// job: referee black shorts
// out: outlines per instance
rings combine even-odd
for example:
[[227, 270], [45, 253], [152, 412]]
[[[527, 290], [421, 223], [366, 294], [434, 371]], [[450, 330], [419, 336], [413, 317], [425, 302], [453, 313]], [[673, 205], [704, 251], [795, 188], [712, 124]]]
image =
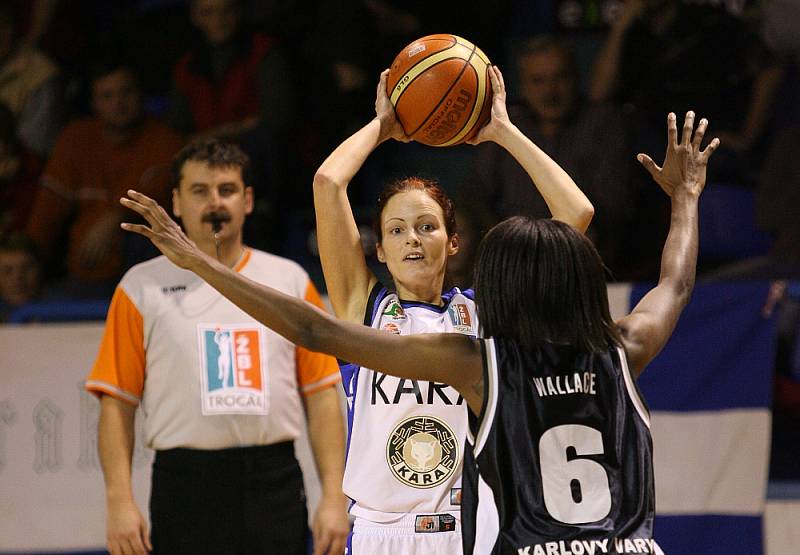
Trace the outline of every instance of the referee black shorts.
[[305, 495], [301, 471], [295, 456], [292, 441], [273, 445], [215, 450], [174, 449], [157, 451], [153, 465], [150, 505], [151, 537], [155, 555], [243, 555], [274, 554], [303, 555], [307, 553], [309, 538]]

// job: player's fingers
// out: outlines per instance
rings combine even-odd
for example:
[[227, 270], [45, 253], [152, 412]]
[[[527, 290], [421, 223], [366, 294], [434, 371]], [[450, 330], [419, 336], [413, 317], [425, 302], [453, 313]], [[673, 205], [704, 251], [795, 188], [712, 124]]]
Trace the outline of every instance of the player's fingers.
[[159, 219], [163, 223], [171, 219], [164, 209], [153, 199], [145, 195], [134, 190], [129, 190], [128, 193], [133, 200], [141, 205], [155, 217]]
[[690, 110], [686, 114], [684, 121], [682, 133], [681, 144], [684, 145], [688, 145], [691, 141], [692, 132], [694, 127], [694, 120], [695, 116], [694, 112]]
[[325, 555], [323, 554], [329, 553], [329, 550], [333, 537], [332, 531], [329, 526], [323, 525], [319, 527], [317, 538], [315, 540], [315, 550], [319, 550], [320, 555]]
[[497, 65], [491, 67], [493, 69], [499, 83], [501, 90], [505, 92], [505, 87], [504, 78], [501, 71]]
[[314, 518], [311, 526], [311, 530], [312, 538], [314, 549], [314, 554], [316, 554], [318, 546], [320, 542], [320, 526], [317, 518]]
[[661, 171], [661, 168], [646, 154], [641, 153], [637, 155], [637, 159], [648, 172], [654, 177]]
[[700, 121], [694, 136], [692, 143], [693, 150], [698, 151], [702, 142], [704, 135], [708, 125], [708, 121], [706, 118], [702, 118]]
[[133, 555], [147, 555], [147, 552], [142, 541], [141, 537], [137, 536], [131, 539], [130, 545]]
[[151, 229], [146, 226], [141, 224], [121, 223], [120, 226], [123, 230], [128, 231], [142, 235], [151, 240], [155, 237], [154, 233]]
[[124, 206], [134, 211], [140, 215], [154, 228], [155, 228], [161, 225], [156, 213], [151, 209], [134, 200], [124, 197], [122, 197], [119, 202]]
[[495, 70], [495, 66], [490, 66], [487, 73], [488, 73], [489, 78], [492, 88], [493, 94], [498, 94], [502, 92], [502, 86], [500, 81]]
[[155, 229], [160, 229], [167, 226], [171, 220], [164, 210], [159, 205], [155, 204], [155, 206], [147, 206], [142, 204], [137, 201], [124, 197], [122, 197], [119, 202], [124, 206], [133, 210], [139, 214]]
[[677, 147], [677, 132], [676, 115], [672, 112], [670, 112], [667, 117], [668, 131], [668, 145], [671, 147]]
[[141, 532], [143, 540], [144, 546], [148, 552], [152, 551], [152, 545], [149, 530], [146, 523], [143, 521], [141, 525]]
[[343, 536], [338, 536], [333, 539], [331, 543], [330, 547], [328, 551], [328, 555], [342, 555], [346, 546], [346, 541], [347, 535]]
[[134, 555], [133, 549], [130, 545], [129, 541], [126, 539], [121, 539], [119, 543], [119, 553], [122, 555]]
[[703, 157], [704, 161], [707, 161], [720, 144], [720, 140], [718, 138], [714, 138], [701, 153]]
[[127, 192], [128, 196], [140, 204], [144, 206], [152, 209], [158, 206], [158, 202], [140, 192], [130, 189]]
[[316, 539], [314, 541], [314, 547], [312, 555], [324, 555], [324, 553], [321, 542]]
[[173, 225], [177, 225], [172, 218], [161, 205], [156, 204], [155, 215], [160, 224], [166, 227]]

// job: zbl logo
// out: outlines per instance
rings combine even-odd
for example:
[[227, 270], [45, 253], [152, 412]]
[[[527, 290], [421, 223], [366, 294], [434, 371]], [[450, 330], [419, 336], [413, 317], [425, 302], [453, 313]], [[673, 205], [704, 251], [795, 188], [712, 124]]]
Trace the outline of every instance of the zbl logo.
[[215, 330], [204, 330], [207, 380], [209, 391], [232, 388], [261, 390], [261, 379], [258, 334], [256, 330], [231, 330], [217, 329]]

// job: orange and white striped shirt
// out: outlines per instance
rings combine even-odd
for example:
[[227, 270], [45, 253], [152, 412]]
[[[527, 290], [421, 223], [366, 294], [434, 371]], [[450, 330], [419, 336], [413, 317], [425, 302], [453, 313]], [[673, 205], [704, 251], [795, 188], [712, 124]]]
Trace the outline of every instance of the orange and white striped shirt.
[[[340, 377], [335, 358], [298, 347], [254, 320], [193, 273], [179, 268], [162, 256], [134, 267], [123, 277], [112, 300], [98, 357], [86, 382], [86, 389], [98, 395], [107, 394], [134, 405], [141, 403], [145, 416], [145, 439], [148, 446], [158, 450], [179, 447], [211, 449], [270, 444], [294, 439], [300, 435], [304, 413], [300, 395], [308, 395], [340, 382]], [[297, 263], [260, 251], [247, 249], [234, 270], [249, 278], [322, 307], [321, 298], [305, 272]]]

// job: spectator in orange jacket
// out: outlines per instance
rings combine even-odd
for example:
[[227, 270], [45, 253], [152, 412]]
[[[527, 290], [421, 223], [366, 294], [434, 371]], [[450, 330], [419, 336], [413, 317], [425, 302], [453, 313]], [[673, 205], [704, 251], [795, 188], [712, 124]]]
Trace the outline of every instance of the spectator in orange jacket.
[[28, 225], [28, 232], [39, 248], [46, 263], [59, 262], [56, 250], [62, 243], [60, 238], [66, 233], [66, 279], [62, 293], [72, 296], [97, 297], [111, 292], [124, 269], [123, 237], [119, 227], [122, 215], [116, 199], [128, 189], [142, 187], [164, 201], [168, 199], [168, 165], [172, 157], [181, 148], [182, 139], [167, 126], [144, 115], [140, 88], [134, 70], [119, 59], [97, 62], [91, 74], [91, 97], [94, 116], [71, 123], [61, 133], [41, 179]]

